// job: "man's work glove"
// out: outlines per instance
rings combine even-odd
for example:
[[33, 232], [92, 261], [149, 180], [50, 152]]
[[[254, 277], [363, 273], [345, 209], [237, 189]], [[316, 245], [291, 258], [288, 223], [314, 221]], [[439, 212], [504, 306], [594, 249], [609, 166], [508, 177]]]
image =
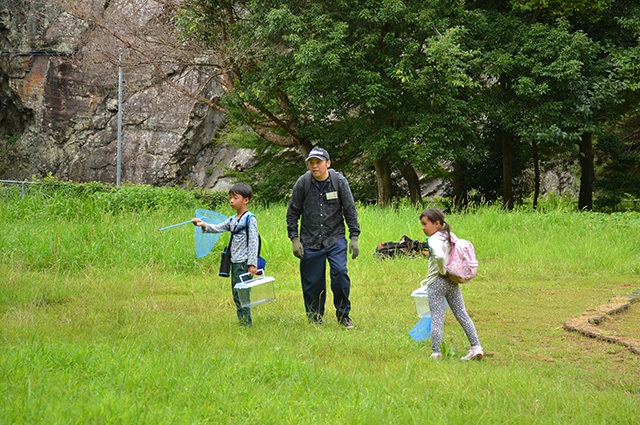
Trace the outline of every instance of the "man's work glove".
[[302, 259], [304, 255], [304, 249], [298, 238], [292, 238], [292, 245], [293, 253], [297, 258]]
[[349, 251], [352, 255], [352, 259], [355, 259], [359, 254], [359, 252], [358, 237], [351, 237], [350, 240], [349, 247]]

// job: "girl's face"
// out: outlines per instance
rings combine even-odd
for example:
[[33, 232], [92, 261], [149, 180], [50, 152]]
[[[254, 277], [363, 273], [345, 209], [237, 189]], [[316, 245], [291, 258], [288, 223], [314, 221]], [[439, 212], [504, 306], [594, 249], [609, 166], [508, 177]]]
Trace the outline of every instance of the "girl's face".
[[424, 216], [420, 219], [422, 224], [422, 229], [426, 236], [429, 237], [433, 235], [435, 233], [440, 230], [442, 230], [442, 226], [440, 222], [440, 221], [433, 222], [429, 220], [426, 216]]

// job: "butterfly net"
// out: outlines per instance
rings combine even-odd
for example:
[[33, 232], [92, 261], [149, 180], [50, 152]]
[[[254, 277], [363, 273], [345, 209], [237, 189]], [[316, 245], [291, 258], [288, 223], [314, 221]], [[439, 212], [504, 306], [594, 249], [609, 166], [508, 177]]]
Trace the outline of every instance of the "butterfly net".
[[[221, 234], [219, 233], [204, 233], [201, 227], [197, 226], [194, 226], [194, 234], [196, 257], [199, 258], [206, 256], [212, 249], [218, 240]], [[196, 217], [209, 224], [219, 224], [225, 221], [227, 217], [219, 213], [212, 211], [202, 209], [198, 209], [196, 212]]]

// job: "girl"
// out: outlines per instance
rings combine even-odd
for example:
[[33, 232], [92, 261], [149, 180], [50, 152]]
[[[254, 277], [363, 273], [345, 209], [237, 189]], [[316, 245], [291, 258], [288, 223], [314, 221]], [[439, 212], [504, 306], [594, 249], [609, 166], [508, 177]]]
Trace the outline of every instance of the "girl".
[[459, 285], [451, 281], [448, 276], [446, 268], [449, 262], [452, 244], [456, 244], [457, 238], [451, 231], [450, 225], [446, 223], [444, 214], [438, 208], [431, 208], [424, 211], [420, 216], [423, 231], [428, 238], [428, 242], [430, 254], [429, 259], [429, 268], [427, 278], [429, 307], [431, 312], [432, 326], [431, 330], [432, 348], [431, 358], [438, 359], [442, 357], [440, 347], [444, 323], [444, 299], [446, 299], [455, 317], [462, 327], [466, 334], [471, 346], [467, 355], [460, 360], [482, 359], [483, 355], [483, 350], [480, 344], [474, 324], [466, 310]]

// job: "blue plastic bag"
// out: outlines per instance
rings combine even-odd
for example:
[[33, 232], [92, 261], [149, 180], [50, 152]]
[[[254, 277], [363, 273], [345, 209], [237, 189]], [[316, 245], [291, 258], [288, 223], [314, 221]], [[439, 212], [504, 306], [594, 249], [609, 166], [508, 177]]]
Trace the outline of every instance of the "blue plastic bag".
[[423, 341], [430, 339], [431, 335], [431, 316], [426, 316], [428, 317], [423, 317], [419, 319], [417, 323], [408, 332], [413, 339], [418, 342]]

